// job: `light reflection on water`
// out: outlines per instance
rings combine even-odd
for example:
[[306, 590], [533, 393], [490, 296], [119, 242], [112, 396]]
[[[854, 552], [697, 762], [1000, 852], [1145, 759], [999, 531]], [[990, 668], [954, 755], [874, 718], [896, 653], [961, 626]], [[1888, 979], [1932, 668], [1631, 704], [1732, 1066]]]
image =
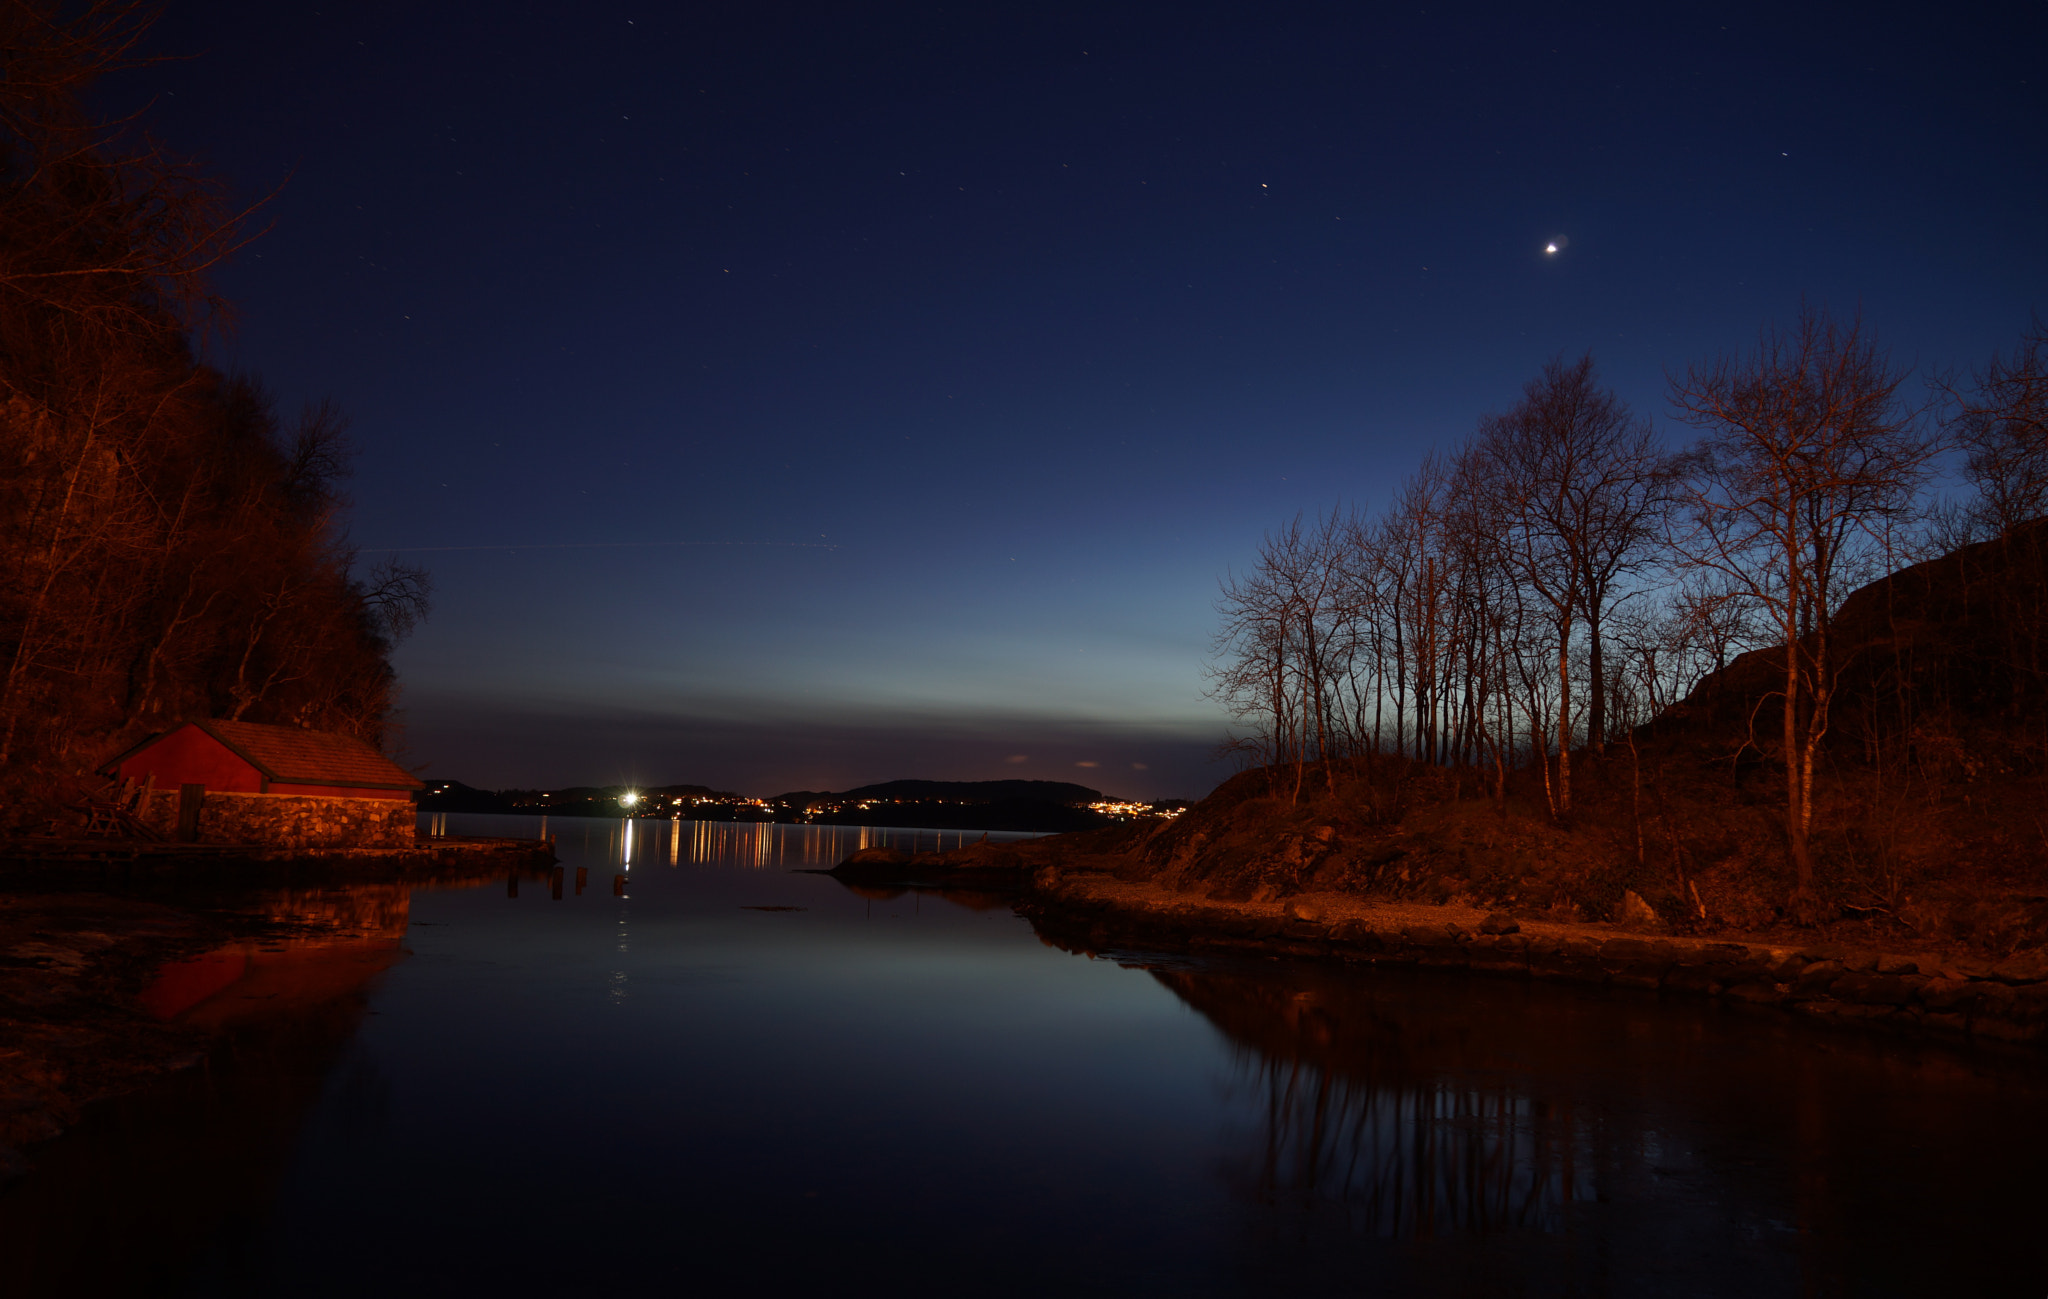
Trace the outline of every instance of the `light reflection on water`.
[[[302, 891], [261, 905], [345, 919], [357, 948], [404, 933], [409, 958], [293, 983], [325, 994], [277, 1025], [233, 1039], [211, 1066], [100, 1115], [37, 1157], [44, 1168], [0, 1201], [0, 1292], [248, 1295], [645, 1294], [1265, 1294], [1779, 1295], [1996, 1293], [2048, 1263], [2033, 1227], [2047, 1098], [2036, 1066], [1839, 1034], [1686, 1002], [1452, 976], [1165, 958], [1085, 959], [1042, 937], [993, 895], [844, 887], [815, 871], [875, 842], [910, 846], [917, 832], [753, 823], [550, 819], [563, 863], [551, 886]], [[450, 832], [533, 835], [533, 819], [456, 816]], [[290, 968], [324, 969], [311, 943]]]
[[[573, 848], [586, 858], [601, 840], [604, 860], [623, 869], [665, 857], [668, 864], [743, 864], [759, 869], [830, 869], [856, 850], [884, 846], [912, 852], [942, 851], [966, 846], [983, 837], [985, 832], [886, 827], [818, 825], [646, 818], [535, 817], [479, 814], [457, 817], [463, 833], [530, 839], [554, 833], [559, 852]], [[423, 832], [445, 833], [449, 813], [422, 817]], [[990, 841], [1003, 842], [1038, 837], [1026, 832], [986, 832]]]

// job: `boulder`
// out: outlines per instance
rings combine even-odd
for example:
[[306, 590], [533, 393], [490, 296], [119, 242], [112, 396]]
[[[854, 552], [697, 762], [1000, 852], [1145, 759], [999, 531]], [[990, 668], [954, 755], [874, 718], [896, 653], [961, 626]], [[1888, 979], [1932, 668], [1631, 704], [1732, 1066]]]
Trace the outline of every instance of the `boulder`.
[[1635, 928], [1661, 928], [1661, 922], [1655, 911], [1635, 891], [1625, 891], [1616, 919], [1618, 923]]

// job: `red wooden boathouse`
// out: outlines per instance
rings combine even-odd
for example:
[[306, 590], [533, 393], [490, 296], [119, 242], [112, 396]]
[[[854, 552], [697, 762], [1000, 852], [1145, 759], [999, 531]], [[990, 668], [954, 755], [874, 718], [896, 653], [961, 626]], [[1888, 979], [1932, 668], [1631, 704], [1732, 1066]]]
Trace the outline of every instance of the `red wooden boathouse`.
[[156, 789], [175, 789], [186, 784], [201, 784], [210, 792], [306, 795], [355, 798], [407, 799], [424, 784], [359, 738], [291, 727], [235, 721], [190, 721], [144, 742], [102, 768], [111, 775], [140, 784], [152, 778]]
[[259, 723], [207, 720], [186, 722], [127, 751], [100, 768], [138, 792], [137, 816], [155, 829], [182, 839], [292, 847], [387, 847], [408, 845], [414, 838], [413, 794], [424, 784], [367, 743], [353, 736]]

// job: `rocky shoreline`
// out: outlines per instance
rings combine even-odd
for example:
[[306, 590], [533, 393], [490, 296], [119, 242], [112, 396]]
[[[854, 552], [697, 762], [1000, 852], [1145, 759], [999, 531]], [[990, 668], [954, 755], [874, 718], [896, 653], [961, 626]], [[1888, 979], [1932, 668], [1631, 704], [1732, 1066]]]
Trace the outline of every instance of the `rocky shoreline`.
[[1819, 940], [1662, 934], [1612, 923], [1565, 923], [1517, 917], [1467, 906], [1388, 901], [1335, 892], [1304, 892], [1279, 901], [1225, 900], [1120, 876], [1121, 858], [1078, 856], [1042, 840], [1039, 844], [979, 845], [942, 854], [859, 853], [834, 875], [873, 884], [889, 877], [906, 886], [983, 887], [1000, 878], [1022, 892], [1017, 907], [1045, 932], [1087, 950], [1133, 947], [1194, 953], [1212, 952], [1463, 971], [1479, 974], [1627, 987], [1769, 1007], [1822, 1022], [1851, 1023], [1951, 1040], [2048, 1048], [2048, 954], [2032, 952], [1996, 961], [1964, 954], [1889, 950]]
[[2048, 958], [2034, 953], [1996, 963], [1820, 944], [1794, 945], [1632, 933], [1613, 925], [1526, 922], [1465, 907], [1377, 903], [1340, 895], [1300, 895], [1283, 903], [1219, 902], [1096, 873], [1047, 867], [1034, 874], [1023, 909], [1058, 930], [1080, 930], [1096, 947], [1132, 943], [1374, 964], [1405, 965], [1506, 976], [1613, 985], [1722, 998], [1836, 1022], [1855, 1022], [1958, 1040], [1977, 1039], [2035, 1047], [2048, 1046]]

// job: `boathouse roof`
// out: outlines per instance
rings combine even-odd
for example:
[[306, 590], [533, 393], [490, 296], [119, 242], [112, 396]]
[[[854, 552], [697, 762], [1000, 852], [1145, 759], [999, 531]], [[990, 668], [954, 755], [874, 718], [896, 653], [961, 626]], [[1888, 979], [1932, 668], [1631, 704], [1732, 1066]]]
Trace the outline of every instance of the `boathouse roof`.
[[424, 787], [422, 782], [356, 736], [261, 723], [207, 719], [190, 721], [147, 740], [110, 761], [102, 770], [113, 771], [189, 728], [200, 731], [260, 773], [267, 785], [318, 786], [409, 791]]

